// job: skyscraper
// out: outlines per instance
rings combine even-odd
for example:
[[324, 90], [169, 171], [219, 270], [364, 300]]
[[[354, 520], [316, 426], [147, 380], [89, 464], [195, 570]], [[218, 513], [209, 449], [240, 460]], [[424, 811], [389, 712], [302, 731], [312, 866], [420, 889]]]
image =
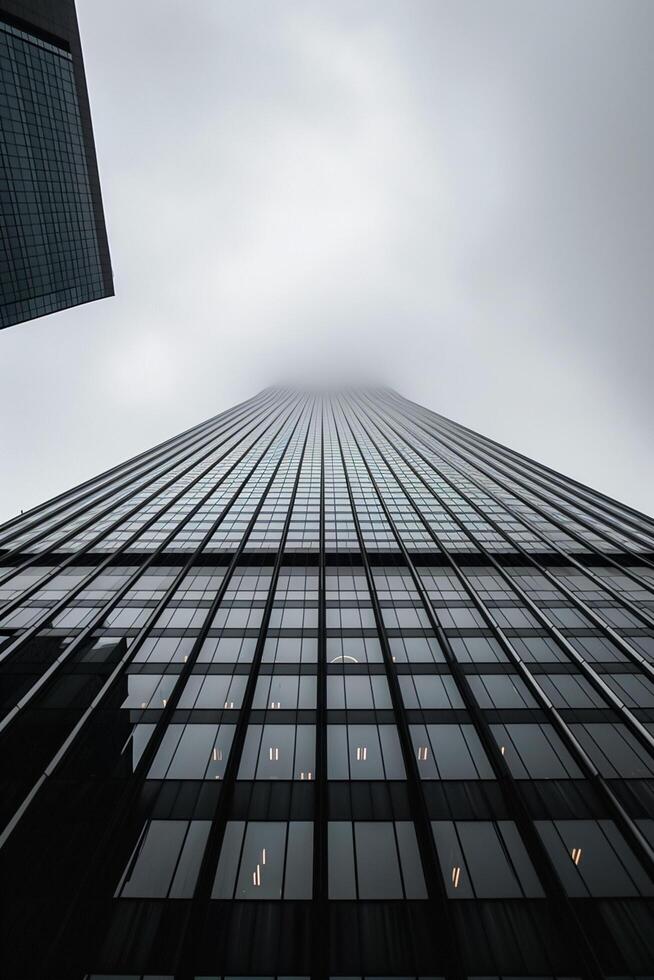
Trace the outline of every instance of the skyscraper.
[[78, 27], [74, 0], [0, 0], [0, 328], [114, 294], [113, 283]]
[[3, 975], [10, 977], [644, 977], [654, 966], [654, 521], [385, 389], [322, 395], [271, 389], [13, 520], [0, 529], [3, 793], [0, 850], [9, 896], [4, 908]]

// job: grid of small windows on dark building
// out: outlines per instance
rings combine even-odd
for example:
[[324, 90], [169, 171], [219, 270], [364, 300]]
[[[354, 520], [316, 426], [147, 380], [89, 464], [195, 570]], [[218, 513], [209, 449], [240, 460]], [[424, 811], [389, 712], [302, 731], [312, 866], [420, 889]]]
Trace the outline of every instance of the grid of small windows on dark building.
[[114, 294], [75, 11], [72, 0], [52, 0], [48, 5], [4, 0], [0, 10], [0, 328]]
[[14, 520], [0, 529], [1, 857], [12, 894], [2, 918], [4, 972], [10, 977], [647, 977], [654, 963], [654, 524], [650, 519], [385, 390], [323, 395], [273, 388]]

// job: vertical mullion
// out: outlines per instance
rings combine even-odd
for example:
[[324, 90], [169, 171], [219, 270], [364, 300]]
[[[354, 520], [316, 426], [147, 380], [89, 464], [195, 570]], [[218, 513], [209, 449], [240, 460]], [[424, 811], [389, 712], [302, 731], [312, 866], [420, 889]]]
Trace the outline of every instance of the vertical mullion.
[[[587, 980], [603, 976], [593, 949], [588, 942], [552, 862], [541, 840], [514, 779], [493, 735], [483, 712], [479, 707], [466, 677], [451, 648], [448, 637], [425, 591], [420, 577], [410, 556], [352, 427], [350, 422], [347, 422], [371, 483], [393, 533], [398, 548], [410, 573], [424, 610], [441, 645], [451, 672], [486, 752], [536, 868], [556, 911], [561, 926], [569, 934], [570, 942], [576, 942]], [[445, 555], [450, 565], [457, 569], [448, 550], [442, 546], [432, 530], [433, 538]]]
[[319, 582], [316, 722], [316, 801], [314, 819], [313, 890], [312, 927], [313, 934], [312, 977], [316, 980], [326, 980], [329, 976], [329, 947], [330, 933], [328, 887], [328, 794], [327, 771], [326, 680], [326, 566], [325, 543], [325, 407], [324, 398], [320, 396], [320, 508], [319, 531]]
[[[524, 678], [551, 722], [567, 744], [590, 783], [596, 786], [647, 868], [654, 878], [654, 852], [645, 837], [619, 801], [606, 781], [597, 770], [568, 726], [546, 696], [528, 667], [518, 655], [503, 629], [499, 626], [486, 605], [468, 581], [467, 576], [453, 556], [446, 552], [449, 563], [463, 583], [470, 598], [487, 623], [488, 627], [509, 657], [513, 665]], [[467, 531], [486, 561], [498, 570], [511, 589], [516, 587], [480, 541]], [[647, 751], [652, 755], [652, 739], [647, 730], [638, 722], [629, 726]], [[407, 498], [435, 542], [442, 547], [435, 533], [410, 494], [405, 490]], [[432, 489], [432, 494], [465, 531], [464, 525]], [[397, 478], [391, 466], [381, 453], [372, 437], [368, 436], [386, 465]], [[629, 716], [612, 700], [612, 706], [617, 709], [629, 725]], [[548, 632], [552, 631], [552, 625], [537, 611]], [[562, 648], [568, 654], [568, 645], [563, 641]]]
[[[88, 870], [85, 879], [87, 887], [93, 886], [94, 890], [101, 892], [103, 884], [107, 887], [111, 876], [112, 854], [109, 842], [117, 837], [117, 827], [128, 819], [170, 721], [177, 707], [180, 695], [193, 671], [200, 650], [210, 628], [211, 623], [223, 599], [232, 576], [243, 554], [248, 539], [302, 417], [302, 409], [294, 424], [277, 463], [263, 491], [238, 547], [234, 553], [202, 626], [164, 709], [131, 777], [131, 784], [114, 818], [107, 827], [102, 841], [97, 842], [96, 860]], [[63, 923], [49, 952], [50, 959], [66, 947], [65, 934], [86, 896], [86, 890], [81, 887], [77, 901], [67, 912]], [[136, 651], [146, 637], [146, 631], [142, 629], [130, 648], [127, 659], [120, 664], [112, 677], [133, 658]], [[186, 568], [199, 559], [215, 528], [211, 528], [188, 563]], [[295, 405], [283, 423], [270, 444], [282, 434], [292, 417]], [[256, 471], [256, 466], [246, 479], [246, 485]], [[230, 502], [230, 507], [240, 493], [240, 488]], [[57, 765], [64, 753], [60, 752], [56, 761]], [[55, 766], [53, 762], [48, 769], [50, 773]], [[163, 602], [169, 598], [170, 588]], [[265, 459], [265, 451], [260, 461]]]
[[425, 879], [430, 902], [432, 906], [434, 927], [438, 931], [444, 953], [445, 974], [452, 980], [464, 977], [463, 959], [458, 944], [458, 939], [444, 885], [444, 880], [431, 831], [428, 810], [417, 767], [401, 693], [372, 573], [365, 540], [360, 523], [337, 420], [332, 406], [334, 426], [361, 557], [373, 609], [385, 666], [402, 753], [419, 851], [425, 872]]
[[[306, 422], [306, 429], [288, 508], [274, 563], [272, 577], [259, 631], [259, 635], [251, 664], [221, 789], [220, 795], [203, 855], [194, 892], [194, 898], [190, 919], [183, 939], [177, 976], [179, 980], [192, 980], [196, 975], [196, 952], [201, 943], [216, 870], [225, 832], [251, 713], [253, 700], [275, 595], [302, 469], [302, 464], [310, 433], [312, 409]], [[272, 488], [287, 452], [291, 451], [295, 432], [302, 418], [301, 416], [292, 433], [284, 453], [280, 456], [257, 511], [253, 516], [242, 542], [243, 549], [267, 495]], [[302, 413], [307, 410], [306, 401]]]

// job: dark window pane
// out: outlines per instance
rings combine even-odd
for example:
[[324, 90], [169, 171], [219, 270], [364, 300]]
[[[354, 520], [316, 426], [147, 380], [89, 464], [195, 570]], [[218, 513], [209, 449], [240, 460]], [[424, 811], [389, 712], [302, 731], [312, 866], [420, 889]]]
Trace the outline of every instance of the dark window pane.
[[654, 766], [648, 754], [624, 724], [589, 723], [591, 724], [571, 724], [571, 729], [602, 775], [609, 777], [628, 778], [647, 778], [654, 775]]
[[240, 859], [241, 848], [245, 831], [245, 821], [231, 821], [227, 823], [212, 892], [212, 898], [223, 899], [229, 899], [233, 897]]
[[536, 821], [536, 825], [568, 894], [573, 897], [634, 897], [640, 895], [650, 896], [654, 894], [652, 882], [611, 820], [563, 820], [559, 821]]
[[289, 822], [284, 885], [284, 899], [311, 899], [312, 895], [313, 845], [313, 823], [306, 821]]
[[210, 826], [210, 821], [152, 820], [147, 826], [133, 854], [118, 891], [120, 897], [151, 898], [192, 898], [195, 885]]
[[444, 725], [410, 725], [410, 731], [422, 779], [482, 779], [493, 778], [493, 771], [473, 725]]
[[353, 835], [353, 829], [350, 822], [328, 822], [328, 861], [329, 899], [356, 899], [356, 886], [354, 862]]
[[553, 778], [581, 778], [581, 772], [552, 726], [532, 724], [512, 724], [507, 726], [497, 725], [490, 726], [512, 773], [516, 778], [548, 779]]
[[359, 899], [397, 899], [403, 897], [402, 883], [400, 876], [397, 852], [392, 824], [368, 822], [354, 824]]
[[409, 821], [397, 821], [395, 825], [395, 830], [406, 899], [427, 899], [427, 892], [414, 825]]

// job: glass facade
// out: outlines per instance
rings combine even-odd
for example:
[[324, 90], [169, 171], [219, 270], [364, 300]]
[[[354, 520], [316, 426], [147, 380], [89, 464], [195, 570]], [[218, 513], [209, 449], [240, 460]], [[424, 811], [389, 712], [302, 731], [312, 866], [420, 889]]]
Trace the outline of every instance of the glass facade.
[[4, 974], [10, 977], [133, 978], [285, 977], [510, 978], [646, 978], [654, 966], [654, 521], [385, 389], [319, 394], [275, 387], [0, 527], [1, 857], [9, 897], [2, 914]]
[[[36, 25], [4, 13], [0, 3], [0, 328], [114, 294], [88, 110], [78, 34], [76, 47]], [[29, 4], [12, 4], [28, 16], [33, 12]], [[68, 7], [66, 0], [57, 0], [52, 7]]]

